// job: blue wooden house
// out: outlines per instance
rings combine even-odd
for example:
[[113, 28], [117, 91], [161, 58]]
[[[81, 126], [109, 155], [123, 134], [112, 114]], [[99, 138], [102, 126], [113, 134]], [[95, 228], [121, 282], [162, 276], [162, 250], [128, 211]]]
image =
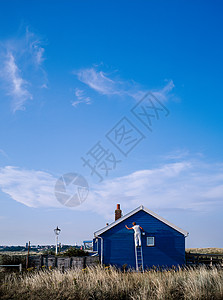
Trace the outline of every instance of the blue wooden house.
[[182, 266], [185, 262], [185, 238], [188, 234], [187, 232], [169, 222], [163, 218], [143, 206], [137, 208], [124, 216], [121, 215], [120, 205], [118, 205], [116, 212], [116, 221], [94, 233], [93, 250], [98, 252], [102, 264], [109, 265], [114, 265], [118, 267], [122, 267], [125, 266], [137, 269], [137, 255], [136, 251], [138, 247], [135, 247], [134, 236], [134, 230], [127, 230], [125, 226], [132, 227], [132, 223], [135, 222], [142, 227], [144, 231], [141, 237], [142, 243], [142, 264], [144, 269], [155, 266], [162, 267]]

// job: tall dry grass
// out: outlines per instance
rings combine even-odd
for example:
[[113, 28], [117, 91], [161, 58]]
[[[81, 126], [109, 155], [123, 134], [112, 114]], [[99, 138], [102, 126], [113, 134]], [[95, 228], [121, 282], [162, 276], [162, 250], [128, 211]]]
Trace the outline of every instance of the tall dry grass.
[[123, 273], [113, 268], [106, 269], [99, 267], [93, 268], [88, 268], [85, 270], [76, 269], [67, 271], [63, 273], [58, 270], [28, 273], [21, 275], [15, 274], [7, 275], [2, 282], [0, 289], [0, 296], [2, 300], [11, 299], [34, 299], [49, 299], [60, 299], [91, 300], [89, 299], [120, 300], [129, 299], [134, 300], [161, 299], [223, 299], [223, 271], [215, 268], [209, 270], [203, 267], [197, 269], [161, 271], [148, 271], [144, 273], [127, 272]]

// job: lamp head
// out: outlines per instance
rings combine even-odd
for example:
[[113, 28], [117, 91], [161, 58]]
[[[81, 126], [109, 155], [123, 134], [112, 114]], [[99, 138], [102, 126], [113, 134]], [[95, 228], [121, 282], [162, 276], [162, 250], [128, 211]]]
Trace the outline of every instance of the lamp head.
[[58, 225], [56, 229], [54, 229], [55, 234], [58, 235], [60, 234], [61, 229], [58, 228]]

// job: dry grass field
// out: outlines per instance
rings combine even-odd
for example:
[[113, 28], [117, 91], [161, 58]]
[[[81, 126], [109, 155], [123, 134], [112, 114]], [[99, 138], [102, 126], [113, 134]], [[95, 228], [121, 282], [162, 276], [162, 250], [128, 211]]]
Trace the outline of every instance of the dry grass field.
[[[6, 275], [1, 268], [0, 272], [0, 299], [5, 300], [10, 299], [15, 300], [19, 299], [23, 300], [30, 299], [47, 299], [88, 300], [93, 299], [116, 300], [132, 299], [130, 300], [161, 299], [223, 299], [223, 270], [215, 268], [209, 268], [201, 267], [194, 269], [190, 268], [186, 269], [163, 271], [151, 270], [144, 273], [128, 272], [124, 273], [112, 267], [108, 268], [102, 268], [99, 266], [95, 268], [88, 268], [83, 270], [77, 269], [69, 270], [64, 273], [58, 270], [49, 270], [35, 271], [31, 270], [22, 274], [8, 272]], [[191, 249], [186, 249], [186, 253], [198, 253], [223, 254], [223, 248], [195, 248]], [[13, 261], [21, 258], [25, 259], [24, 252], [21, 256], [10, 253], [9, 257], [13, 257]]]
[[215, 268], [207, 269], [203, 267], [195, 269], [185, 269], [165, 271], [158, 271], [154, 270], [143, 273], [129, 272], [124, 273], [113, 268], [102, 268], [99, 266], [95, 268], [88, 268], [83, 270], [77, 269], [70, 270], [63, 273], [58, 270], [33, 272], [24, 273], [23, 275], [13, 274], [6, 275], [0, 287], [0, 298], [3, 300], [10, 299], [14, 300], [21, 299], [25, 300], [28, 299], [51, 299], [88, 300], [92, 299], [117, 300], [131, 299], [132, 300], [158, 299], [223, 299], [223, 271]]
[[191, 252], [189, 253], [194, 253], [209, 254], [223, 254], [223, 248], [187, 248], [186, 251], [187, 253]]

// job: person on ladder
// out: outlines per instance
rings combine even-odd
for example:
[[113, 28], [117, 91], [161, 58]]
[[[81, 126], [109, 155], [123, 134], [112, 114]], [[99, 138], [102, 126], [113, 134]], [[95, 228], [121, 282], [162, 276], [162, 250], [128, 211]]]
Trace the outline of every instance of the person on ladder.
[[136, 225], [136, 222], [131, 223], [133, 224], [133, 227], [129, 228], [126, 224], [125, 227], [129, 230], [133, 229], [134, 231], [135, 246], [138, 247], [138, 246], [141, 247], [141, 230], [145, 231], [143, 229], [143, 228], [138, 225]]

